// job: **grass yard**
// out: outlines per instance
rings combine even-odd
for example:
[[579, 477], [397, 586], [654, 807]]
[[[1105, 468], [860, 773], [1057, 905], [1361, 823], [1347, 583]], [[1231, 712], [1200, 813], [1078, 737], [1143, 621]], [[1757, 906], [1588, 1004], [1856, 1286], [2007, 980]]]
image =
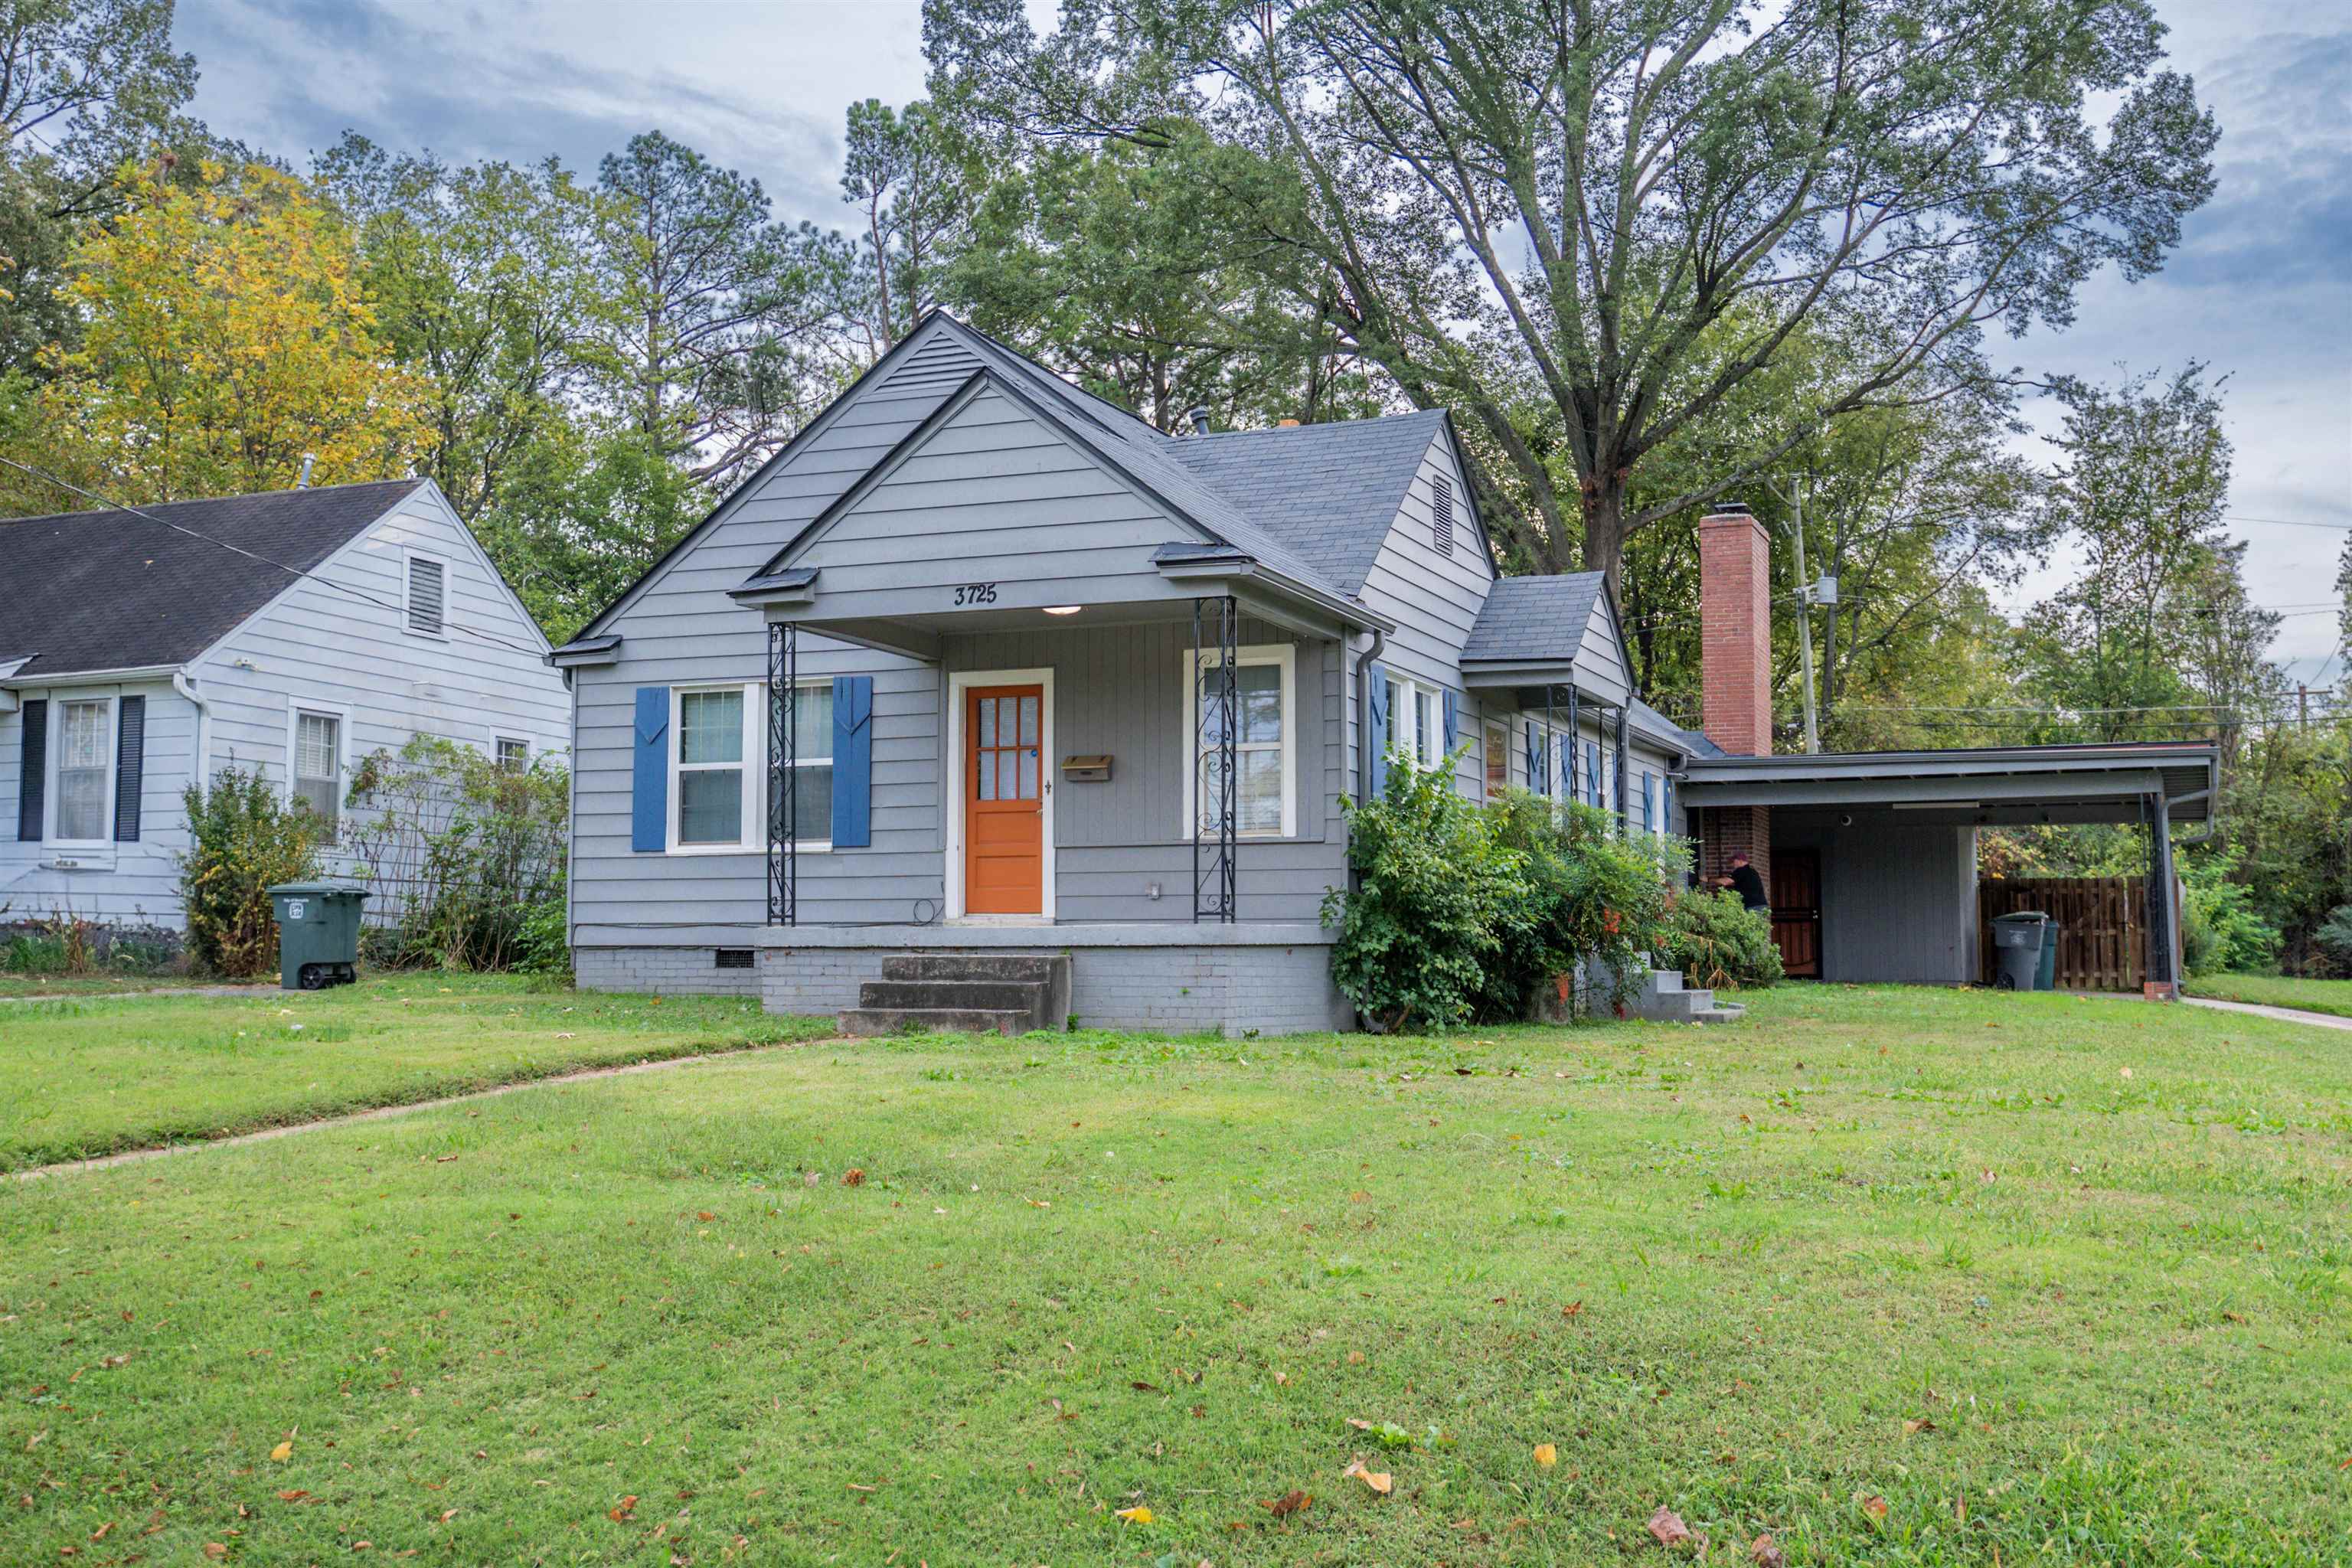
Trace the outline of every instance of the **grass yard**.
[[2322, 980], [2253, 974], [2223, 973], [2197, 976], [2186, 983], [2185, 989], [2191, 994], [2352, 1016], [2352, 980]]
[[[1730, 1028], [1510, 1031], [1462, 1039], [1176, 1042], [1093, 1036], [830, 1042], [13, 1187], [0, 1205], [0, 1496], [8, 1561], [322, 1563], [358, 1552], [436, 1563], [971, 1564], [1504, 1564], [1668, 1561], [1644, 1525], [1664, 1504], [1735, 1563], [1768, 1529], [1790, 1563], [2342, 1563], [2352, 1545], [2352, 1043], [2332, 1031], [2110, 999], [1788, 986]], [[408, 1010], [543, 1048], [541, 999], [417, 991]], [[308, 1020], [372, 1016], [366, 995], [325, 999]], [[216, 1039], [275, 1016], [221, 1004]], [[1359, 1458], [1392, 1489], [1342, 1474]]]
[[762, 1016], [754, 1002], [724, 998], [665, 999], [529, 991], [511, 980], [405, 974], [313, 994], [262, 989], [250, 997], [183, 996], [0, 1005], [0, 1170], [177, 1142], [207, 1139], [374, 1106], [412, 1101], [596, 1065], [666, 1058], [822, 1031], [830, 1026]]
[[[234, 983], [198, 979], [184, 975], [128, 975], [97, 974], [71, 975], [0, 972], [0, 999], [55, 995], [100, 995], [134, 994], [159, 990], [216, 986]], [[278, 984], [273, 980], [265, 987], [257, 984], [255, 990], [277, 991]]]

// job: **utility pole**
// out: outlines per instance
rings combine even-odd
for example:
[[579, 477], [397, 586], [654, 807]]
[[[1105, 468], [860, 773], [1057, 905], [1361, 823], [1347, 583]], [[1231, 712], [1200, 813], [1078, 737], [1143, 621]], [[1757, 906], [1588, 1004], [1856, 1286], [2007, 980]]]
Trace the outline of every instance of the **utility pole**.
[[1795, 552], [1795, 574], [1798, 585], [1799, 622], [1806, 754], [1818, 754], [1820, 751], [1815, 697], [1813, 658], [1810, 622], [1812, 594], [1806, 565], [1804, 532], [1804, 482], [1801, 475], [1790, 483]]
[[2300, 728], [2307, 731], [2309, 724], [2308, 698], [2309, 694], [2308, 685], [2298, 682], [2297, 691]]

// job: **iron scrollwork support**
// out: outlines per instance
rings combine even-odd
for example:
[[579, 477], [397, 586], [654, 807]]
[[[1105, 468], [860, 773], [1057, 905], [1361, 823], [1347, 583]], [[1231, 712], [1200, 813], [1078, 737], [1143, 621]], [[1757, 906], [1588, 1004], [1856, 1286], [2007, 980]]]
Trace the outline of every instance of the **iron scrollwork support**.
[[797, 804], [794, 775], [796, 740], [793, 722], [797, 668], [796, 626], [790, 622], [778, 622], [769, 625], [767, 919], [770, 925], [793, 926], [797, 924]]
[[1239, 713], [1237, 665], [1238, 612], [1234, 598], [1228, 596], [1194, 599], [1192, 615], [1195, 731], [1192, 738], [1194, 808], [1192, 827], [1193, 867], [1193, 920], [1232, 923], [1237, 920], [1238, 742]]

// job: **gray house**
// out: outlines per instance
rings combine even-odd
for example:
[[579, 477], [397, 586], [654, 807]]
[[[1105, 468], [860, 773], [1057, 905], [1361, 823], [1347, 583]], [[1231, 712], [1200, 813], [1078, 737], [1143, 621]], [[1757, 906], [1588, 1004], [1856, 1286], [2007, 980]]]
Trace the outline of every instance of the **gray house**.
[[[230, 765], [255, 771], [333, 822], [343, 813], [353, 764], [422, 731], [471, 742], [488, 754], [519, 761], [569, 745], [567, 698], [561, 677], [545, 666], [546, 639], [430, 480], [404, 479], [0, 521], [0, 555], [12, 571], [0, 594], [0, 923], [76, 916], [117, 927], [176, 928], [183, 921], [176, 857], [188, 847], [183, 790]], [[331, 870], [351, 869], [330, 850]]]
[[571, 914], [577, 977], [587, 987], [758, 994], [772, 1011], [913, 1007], [941, 1022], [981, 1022], [1026, 1005], [1018, 984], [1066, 984], [1068, 1009], [1089, 1025], [1276, 1031], [1349, 1026], [1352, 1012], [1332, 984], [1320, 901], [1348, 877], [1340, 797], [1377, 790], [1389, 757], [1458, 758], [1457, 786], [1475, 799], [1510, 785], [1578, 798], [1616, 812], [1625, 832], [1694, 834], [1710, 871], [1743, 847], [1770, 866], [1778, 808], [1853, 918], [1812, 935], [1826, 976], [1963, 981], [1975, 973], [1974, 826], [2009, 809], [2142, 812], [2210, 762], [2210, 748], [2167, 773], [2147, 759], [1975, 756], [1966, 778], [1772, 757], [1790, 776], [1742, 771], [1769, 748], [1768, 550], [1756, 521], [1736, 508], [1706, 521], [1706, 733], [1681, 730], [1639, 700], [1616, 612], [1599, 574], [1499, 578], [1450, 423], [1441, 413], [1233, 434], [1164, 435], [944, 315], [932, 314], [553, 658], [572, 679], [575, 787]]

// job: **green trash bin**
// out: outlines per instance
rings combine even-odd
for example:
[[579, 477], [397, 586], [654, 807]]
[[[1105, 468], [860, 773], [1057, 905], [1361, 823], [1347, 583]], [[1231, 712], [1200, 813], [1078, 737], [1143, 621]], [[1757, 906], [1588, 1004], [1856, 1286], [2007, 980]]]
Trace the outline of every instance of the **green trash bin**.
[[2062, 927], [2054, 919], [2047, 919], [2043, 924], [2035, 989], [2054, 993], [2056, 963]]
[[1996, 955], [1995, 987], [2001, 990], [2030, 991], [2037, 987], [2042, 965], [2043, 933], [2050, 918], [2042, 911], [2020, 911], [1995, 917], [1991, 922]]
[[317, 990], [355, 981], [362, 906], [369, 892], [356, 884], [335, 882], [305, 882], [274, 885], [267, 890], [273, 899], [279, 936], [282, 990]]

